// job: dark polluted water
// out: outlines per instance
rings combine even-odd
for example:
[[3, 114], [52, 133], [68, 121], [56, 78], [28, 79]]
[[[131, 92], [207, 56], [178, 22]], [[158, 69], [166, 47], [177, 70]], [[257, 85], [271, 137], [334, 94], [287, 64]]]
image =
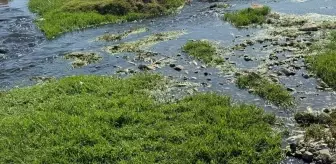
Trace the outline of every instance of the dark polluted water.
[[[234, 46], [235, 36], [246, 36], [256, 32], [260, 29], [238, 30], [222, 20], [223, 13], [233, 10], [250, 6], [252, 2], [247, 0], [229, 1], [232, 7], [228, 9], [218, 10], [213, 10], [208, 7], [212, 4], [196, 1], [190, 6], [186, 6], [179, 14], [147, 20], [118, 24], [108, 25], [65, 34], [53, 40], [46, 40], [43, 35], [33, 23], [35, 17], [27, 8], [27, 0], [12, 0], [8, 4], [0, 5], [0, 90], [7, 90], [11, 88], [32, 85], [36, 82], [31, 78], [38, 77], [59, 77], [82, 74], [114, 75], [119, 69], [130, 69], [138, 71], [138, 65], [150, 62], [140, 61], [129, 62], [128, 58], [133, 58], [134, 54], [125, 54], [112, 55], [104, 51], [103, 47], [130, 41], [134, 41], [151, 34], [166, 31], [185, 30], [186, 34], [175, 39], [157, 44], [149, 48], [152, 51], [159, 52], [159, 57], [168, 57], [175, 63], [184, 67], [183, 71], [177, 71], [167, 66], [161, 68], [154, 71], [181, 81], [188, 81], [200, 84], [200, 91], [211, 91], [223, 93], [231, 96], [234, 101], [255, 104], [288, 119], [291, 113], [286, 112], [243, 90], [238, 89], [233, 82], [234, 77], [226, 75], [215, 67], [201, 67], [202, 63], [196, 61], [181, 52], [181, 46], [191, 39], [207, 39], [213, 41], [224, 47]], [[280, 77], [280, 82], [287, 87], [294, 87], [297, 92], [293, 94], [298, 100], [297, 110], [304, 110], [309, 106], [316, 110], [326, 107], [336, 106], [335, 92], [316, 91], [316, 78], [303, 79], [301, 74], [308, 71], [302, 69], [297, 71], [295, 77]], [[336, 1], [330, 0], [266, 0], [258, 2], [270, 6], [274, 11], [283, 13], [300, 14], [315, 13], [329, 15], [336, 15]], [[72, 68], [70, 61], [63, 58], [64, 53], [74, 51], [90, 51], [99, 52], [103, 58], [100, 62], [80, 68]], [[147, 27], [148, 31], [130, 36], [118, 42], [101, 42], [95, 41], [96, 37], [107, 33], [116, 33], [139, 27]], [[246, 68], [253, 67], [253, 63], [248, 63], [237, 57], [230, 59], [236, 62], [238, 67]], [[294, 159], [288, 159], [282, 163], [303, 163]], [[288, 127], [293, 126], [293, 120], [287, 119]], [[246, 51], [252, 54], [259, 54], [259, 51]]]

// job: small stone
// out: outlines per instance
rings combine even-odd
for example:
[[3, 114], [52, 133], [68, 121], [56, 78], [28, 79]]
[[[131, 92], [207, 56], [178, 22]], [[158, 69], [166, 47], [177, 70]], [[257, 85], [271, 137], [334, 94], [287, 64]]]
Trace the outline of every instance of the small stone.
[[287, 91], [291, 92], [295, 92], [297, 91], [293, 88], [287, 88]]
[[297, 144], [296, 143], [292, 143], [290, 144], [289, 145], [289, 146], [293, 153], [294, 151], [295, 153], [297, 146]]
[[8, 53], [8, 50], [4, 49], [0, 49], [0, 54], [4, 54]]
[[297, 158], [301, 158], [302, 157], [302, 153], [300, 151], [296, 151], [294, 156]]
[[245, 61], [253, 61], [250, 57], [246, 56], [244, 58]]
[[323, 112], [328, 114], [331, 113], [331, 110], [327, 108], [325, 108], [321, 110], [323, 111]]
[[306, 79], [309, 79], [310, 77], [310, 75], [303, 73], [302, 72], [302, 77]]
[[308, 23], [304, 24], [301, 28], [298, 29], [301, 31], [318, 31], [318, 26], [314, 24], [310, 23]]
[[142, 64], [137, 67], [141, 70], [155, 70], [155, 67], [154, 66], [146, 65], [144, 65]]
[[184, 67], [180, 65], [178, 65], [173, 68], [177, 71], [180, 71], [184, 69]]
[[177, 65], [173, 63], [172, 63], [168, 65], [173, 68]]
[[307, 150], [304, 148], [303, 148], [299, 150], [301, 151], [299, 152], [303, 153]]
[[212, 75], [210, 73], [206, 72], [204, 72], [204, 76]]
[[282, 68], [281, 71], [283, 73], [287, 76], [294, 76], [296, 73], [295, 72], [291, 70], [286, 68]]
[[302, 159], [307, 162], [312, 162], [313, 160], [313, 154], [311, 152], [307, 151], [302, 155]]

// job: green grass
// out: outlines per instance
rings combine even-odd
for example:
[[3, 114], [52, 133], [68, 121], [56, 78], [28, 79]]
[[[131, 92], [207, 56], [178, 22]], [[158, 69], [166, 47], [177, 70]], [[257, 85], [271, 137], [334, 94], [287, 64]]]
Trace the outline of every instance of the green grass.
[[263, 110], [254, 106], [244, 105], [233, 105], [228, 97], [208, 93], [191, 96], [177, 102], [168, 104], [160, 104], [154, 101], [150, 94], [149, 89], [157, 89], [162, 85], [163, 77], [156, 75], [143, 74], [125, 79], [99, 76], [74, 76], [31, 87], [11, 90], [0, 94], [0, 163], [256, 163], [260, 164], [277, 163], [281, 160], [281, 137], [272, 130], [271, 126], [274, 116], [265, 114]]
[[310, 56], [306, 58], [306, 62], [310, 63], [311, 67], [308, 68], [319, 77], [331, 87], [336, 90], [336, 32], [332, 32], [329, 39], [329, 43], [320, 47], [317, 47], [319, 50], [321, 52], [314, 56]]
[[254, 8], [256, 9], [250, 8], [248, 8], [237, 11], [230, 13], [225, 13], [224, 16], [224, 20], [231, 22], [234, 25], [238, 27], [245, 26], [247, 26], [251, 24], [261, 24], [265, 22], [266, 18], [266, 16], [270, 13], [271, 9], [269, 7], [265, 6], [261, 8]]
[[292, 95], [282, 86], [279, 84], [274, 83], [263, 77], [262, 76], [255, 73], [247, 73], [249, 74], [239, 76], [237, 80], [237, 84], [239, 88], [245, 89], [249, 89], [253, 90], [253, 93], [271, 102], [276, 105], [283, 107], [289, 107], [294, 105], [294, 99]]
[[208, 41], [199, 40], [195, 41], [189, 41], [182, 47], [183, 51], [196, 58], [200, 60], [205, 63], [209, 64], [212, 63], [216, 64], [220, 64], [224, 62], [224, 60], [217, 55], [216, 51], [216, 47], [215, 47]]
[[29, 9], [33, 12], [37, 13], [42, 19], [38, 19], [36, 23], [46, 35], [46, 37], [50, 39], [61, 34], [62, 33], [88, 27], [100, 25], [101, 24], [114, 23], [122, 21], [130, 21], [169, 13], [176, 9], [184, 4], [184, 0], [153, 1], [152, 3], [147, 3], [137, 0], [29, 0]]

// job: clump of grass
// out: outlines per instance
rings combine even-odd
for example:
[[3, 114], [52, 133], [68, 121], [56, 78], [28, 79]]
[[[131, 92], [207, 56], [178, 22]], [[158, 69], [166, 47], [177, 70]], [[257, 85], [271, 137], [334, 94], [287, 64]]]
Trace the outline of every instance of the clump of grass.
[[317, 140], [318, 141], [326, 137], [327, 135], [328, 134], [324, 131], [324, 127], [322, 125], [318, 124], [312, 124], [312, 125], [306, 128], [305, 130], [306, 132], [305, 131], [305, 135], [304, 137], [305, 141], [313, 140]]
[[147, 31], [149, 29], [145, 28], [139, 28], [135, 29], [132, 29], [119, 34], [106, 34], [101, 36], [97, 38], [97, 40], [104, 41], [115, 41], [120, 40], [129, 36], [130, 35], [142, 33]]
[[238, 27], [245, 26], [247, 26], [251, 24], [261, 24], [265, 22], [266, 18], [266, 16], [270, 13], [271, 9], [267, 6], [264, 6], [260, 8], [248, 8], [233, 12], [224, 14], [224, 20], [231, 22], [234, 25]]
[[109, 46], [106, 48], [108, 52], [112, 53], [131, 52], [143, 52], [143, 48], [165, 41], [174, 39], [180, 36], [185, 34], [185, 32], [183, 31], [166, 31], [168, 32], [163, 32], [154, 34], [136, 41], [131, 42], [127, 42], [117, 45]]
[[303, 112], [299, 112], [295, 114], [294, 118], [298, 124], [305, 126], [308, 126], [312, 124], [328, 124], [332, 122], [332, 120], [330, 116], [325, 113], [321, 113]]
[[154, 101], [149, 91], [162, 85], [163, 78], [157, 75], [141, 74], [125, 79], [100, 76], [73, 76], [41, 85], [26, 88], [16, 89], [0, 94], [0, 163], [278, 163], [281, 159], [281, 137], [272, 131], [270, 120], [271, 116], [255, 106], [243, 105], [233, 105], [228, 97], [211, 94], [200, 94], [188, 97], [175, 103], [161, 104]]
[[37, 20], [37, 24], [46, 35], [46, 37], [50, 39], [61, 34], [61, 33], [71, 31], [78, 29], [102, 24], [113, 23], [124, 21], [130, 21], [159, 15], [168, 13], [176, 9], [184, 4], [184, 0], [155, 1], [137, 0], [53, 0], [49, 1], [41, 0], [29, 0], [29, 9], [34, 12], [40, 15], [41, 19]]
[[317, 53], [319, 54], [313, 56], [309, 56], [306, 58], [306, 62], [310, 63], [311, 67], [308, 68], [313, 72], [331, 87], [336, 90], [336, 32], [332, 32], [329, 38], [329, 42], [325, 45], [320, 46], [322, 47], [317, 47], [321, 53]]
[[215, 47], [208, 41], [202, 40], [199, 40], [195, 41], [189, 41], [182, 47], [183, 51], [184, 51], [190, 55], [208, 64], [212, 63], [217, 64], [221, 64], [225, 61], [222, 58], [217, 55], [216, 51], [216, 47]]
[[96, 53], [90, 52], [73, 52], [71, 53], [65, 54], [64, 58], [69, 60], [73, 60], [72, 65], [75, 68], [82, 67], [88, 65], [92, 63], [95, 63], [102, 59], [103, 58]]
[[292, 95], [283, 87], [279, 84], [274, 83], [270, 81], [266, 78], [262, 76], [252, 72], [244, 75], [240, 75], [237, 80], [237, 84], [239, 88], [246, 89], [250, 89], [254, 93], [267, 100], [273, 103], [282, 107], [289, 107], [294, 105], [294, 99]]

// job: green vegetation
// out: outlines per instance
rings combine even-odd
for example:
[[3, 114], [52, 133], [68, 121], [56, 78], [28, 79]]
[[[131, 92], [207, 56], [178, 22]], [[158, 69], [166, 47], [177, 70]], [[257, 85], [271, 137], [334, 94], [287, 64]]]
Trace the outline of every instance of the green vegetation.
[[161, 42], [174, 39], [180, 36], [185, 34], [185, 32], [183, 31], [166, 31], [168, 32], [164, 32], [153, 34], [144, 38], [140, 39], [136, 41], [131, 42], [127, 42], [117, 45], [109, 46], [107, 47], [107, 51], [111, 53], [131, 52], [136, 52], [141, 53], [145, 52], [143, 49], [150, 46], [158, 43]]
[[294, 105], [294, 99], [292, 95], [283, 87], [279, 84], [274, 83], [270, 81], [266, 78], [259, 75], [255, 73], [252, 72], [245, 75], [243, 75], [239, 76], [237, 80], [237, 84], [239, 88], [248, 89], [254, 93], [267, 100], [268, 100], [276, 105], [278, 105], [282, 107], [289, 107], [293, 105]]
[[294, 119], [297, 120], [295, 121], [301, 125], [306, 126], [308, 126], [314, 124], [330, 124], [332, 121], [331, 117], [325, 113], [315, 113], [303, 112], [299, 112], [295, 114]]
[[319, 49], [320, 53], [314, 56], [309, 56], [306, 61], [312, 65], [309, 69], [313, 72], [331, 87], [336, 90], [336, 32], [332, 32], [329, 38], [329, 42], [325, 45], [319, 47], [315, 47]]
[[266, 18], [266, 16], [270, 13], [271, 9], [269, 7], [265, 6], [264, 6], [260, 8], [248, 8], [233, 12], [224, 14], [224, 20], [231, 22], [234, 25], [238, 27], [245, 26], [252, 24], [261, 24], [265, 22]]
[[217, 55], [216, 51], [216, 47], [215, 47], [208, 41], [202, 40], [199, 40], [195, 41], [189, 41], [183, 46], [183, 50], [191, 56], [192, 56], [208, 64], [212, 63], [217, 64], [221, 64], [225, 61], [222, 58]]
[[73, 60], [72, 65], [75, 68], [82, 67], [88, 65], [92, 63], [95, 63], [101, 60], [102, 58], [102, 57], [95, 53], [85, 52], [74, 52], [66, 54], [65, 54], [64, 58], [69, 60]]
[[42, 18], [37, 20], [37, 24], [46, 35], [46, 37], [50, 39], [61, 34], [61, 33], [83, 28], [103, 24], [120, 22], [121, 21], [128, 21], [170, 13], [184, 4], [184, 0], [166, 0], [168, 1], [160, 0], [151, 1], [145, 0], [29, 0], [29, 9], [38, 14]]
[[163, 104], [155, 102], [150, 94], [150, 89], [158, 89], [162, 85], [163, 78], [157, 75], [141, 74], [125, 79], [100, 76], [73, 76], [31, 87], [11, 90], [0, 94], [0, 163], [265, 163], [278, 163], [281, 159], [281, 137], [273, 131], [270, 125], [273, 121], [274, 116], [265, 114], [263, 110], [254, 106], [244, 105], [233, 105], [228, 97], [220, 96], [213, 94], [200, 94], [189, 97], [175, 103]]
[[136, 29], [132, 29], [119, 34], [106, 34], [101, 36], [97, 38], [97, 40], [104, 41], [115, 41], [120, 40], [129, 36], [130, 35], [146, 32], [149, 29], [145, 28], [138, 28]]

